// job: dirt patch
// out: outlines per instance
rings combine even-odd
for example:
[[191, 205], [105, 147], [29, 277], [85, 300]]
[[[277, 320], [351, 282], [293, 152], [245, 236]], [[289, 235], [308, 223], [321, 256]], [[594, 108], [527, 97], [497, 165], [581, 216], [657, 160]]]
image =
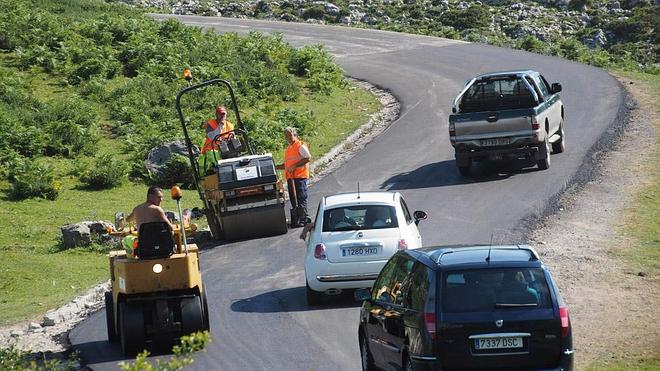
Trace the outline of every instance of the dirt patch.
[[630, 112], [629, 121], [614, 147], [598, 161], [597, 171], [592, 178], [578, 189], [570, 189], [559, 198], [559, 211], [545, 220], [541, 228], [534, 231], [531, 239], [542, 258], [551, 269], [568, 305], [572, 323], [577, 369], [583, 369], [597, 361], [604, 364], [621, 359], [647, 359], [660, 353], [660, 326], [657, 320], [660, 316], [660, 278], [637, 267], [628, 265], [614, 252], [631, 246], [635, 242], [620, 234], [622, 217], [639, 190], [653, 180], [644, 171], [644, 164], [654, 147], [658, 115], [652, 105], [655, 98], [643, 89], [639, 89], [629, 79], [619, 78], [637, 104]]

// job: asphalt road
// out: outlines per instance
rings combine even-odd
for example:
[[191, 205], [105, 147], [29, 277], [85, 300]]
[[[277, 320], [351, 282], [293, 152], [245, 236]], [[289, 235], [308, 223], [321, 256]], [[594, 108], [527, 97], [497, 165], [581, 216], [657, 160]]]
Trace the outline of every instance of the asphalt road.
[[[189, 24], [213, 28], [220, 32], [281, 32], [286, 40], [297, 46], [322, 43], [330, 50], [349, 76], [368, 81], [391, 92], [401, 103], [401, 117], [348, 163], [310, 188], [310, 211], [313, 215], [321, 195], [355, 190], [358, 181], [362, 190], [389, 190], [402, 192], [410, 208], [428, 211], [430, 217], [419, 225], [425, 245], [462, 243], [524, 243], [531, 222], [552, 207], [553, 197], [588, 172], [593, 154], [618, 125], [617, 117], [624, 103], [624, 95], [617, 81], [602, 70], [557, 58], [477, 44], [387, 32], [303, 24], [182, 16], [181, 20]], [[322, 308], [308, 308], [305, 299], [305, 283], [303, 267], [304, 243], [298, 239], [296, 229], [283, 236], [222, 245], [204, 252], [202, 258], [203, 277], [207, 288], [213, 341], [206, 351], [195, 355], [194, 370], [358, 370], [360, 366], [357, 339], [358, 305], [345, 296]], [[536, 69], [550, 81], [562, 83], [566, 117], [567, 151], [553, 156], [550, 170], [540, 171], [533, 167], [491, 164], [474, 166], [475, 176], [465, 180], [457, 172], [448, 138], [447, 121], [452, 101], [467, 79], [478, 73], [513, 69]], [[111, 346], [106, 339], [104, 311], [100, 310], [70, 332], [70, 340], [81, 353], [82, 361], [94, 369], [116, 369], [117, 362], [128, 359], [121, 355], [119, 346]]]

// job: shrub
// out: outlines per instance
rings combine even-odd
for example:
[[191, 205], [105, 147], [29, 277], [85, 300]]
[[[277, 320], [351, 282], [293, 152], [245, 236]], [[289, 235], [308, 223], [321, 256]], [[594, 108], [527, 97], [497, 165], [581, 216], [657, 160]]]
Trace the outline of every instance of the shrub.
[[302, 11], [302, 18], [305, 19], [319, 19], [319, 20], [323, 19], [325, 14], [325, 10], [323, 5], [314, 5]]
[[333, 62], [331, 55], [320, 45], [313, 45], [300, 48], [291, 59], [289, 66], [290, 71], [299, 76], [307, 77], [307, 86], [313, 91], [329, 94], [335, 86], [341, 86], [345, 83], [341, 68]]
[[456, 9], [447, 11], [441, 19], [442, 23], [453, 27], [459, 30], [483, 28], [487, 27], [491, 21], [491, 17], [487, 7], [479, 5], [474, 5], [466, 9]]
[[34, 161], [26, 159], [16, 159], [10, 166], [8, 177], [11, 186], [9, 190], [9, 198], [16, 200], [20, 200], [37, 197], [53, 200], [56, 199], [61, 189], [61, 183], [54, 180], [54, 175], [51, 169], [48, 165], [42, 165]]
[[96, 190], [113, 188], [120, 185], [126, 177], [128, 170], [128, 166], [126, 162], [108, 154], [104, 154], [96, 158], [92, 164], [82, 163], [78, 166], [77, 172], [80, 180], [87, 188]]
[[162, 187], [167, 188], [171, 187], [174, 185], [180, 184], [185, 186], [194, 184], [194, 180], [191, 169], [188, 157], [177, 154], [174, 154], [171, 159], [165, 163], [159, 175], [153, 175], [151, 179], [151, 183], [156, 184]]
[[70, 98], [63, 100], [54, 100], [50, 103], [46, 105], [44, 110], [36, 117], [37, 124], [42, 127], [48, 136], [48, 140], [45, 144], [45, 153], [51, 155], [63, 155], [69, 157], [73, 157], [79, 154], [91, 154], [98, 140], [98, 136], [96, 132], [96, 127], [97, 115], [95, 107], [81, 99], [77, 98]]
[[542, 41], [532, 35], [527, 35], [517, 40], [516, 48], [525, 50], [530, 52], [541, 53], [545, 52], [547, 45]]

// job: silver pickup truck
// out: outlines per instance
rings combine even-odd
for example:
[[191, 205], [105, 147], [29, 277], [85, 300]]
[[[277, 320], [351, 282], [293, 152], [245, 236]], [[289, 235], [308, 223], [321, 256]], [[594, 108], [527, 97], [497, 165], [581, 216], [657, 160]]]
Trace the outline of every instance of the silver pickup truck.
[[463, 176], [469, 175], [473, 160], [520, 158], [534, 159], [539, 169], [547, 169], [550, 165], [550, 153], [562, 153], [565, 147], [564, 120], [564, 107], [559, 95], [562, 88], [559, 83], [549, 84], [541, 74], [535, 71], [527, 70], [482, 74], [471, 79], [453, 102], [452, 113], [449, 117], [449, 135], [451, 144], [455, 149], [456, 165]]

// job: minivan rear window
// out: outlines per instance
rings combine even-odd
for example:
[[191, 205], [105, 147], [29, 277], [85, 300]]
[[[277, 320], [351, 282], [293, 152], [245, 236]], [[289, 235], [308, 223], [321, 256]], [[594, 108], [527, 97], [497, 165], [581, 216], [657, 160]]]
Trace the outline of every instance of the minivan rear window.
[[444, 312], [482, 312], [505, 309], [521, 309], [552, 308], [551, 298], [543, 270], [539, 268], [507, 268], [497, 269], [482, 269], [451, 271], [445, 273], [441, 282], [442, 306]]
[[327, 232], [353, 230], [378, 229], [397, 228], [398, 224], [395, 207], [383, 205], [352, 205], [354, 206], [341, 207], [325, 210], [323, 216], [323, 232]]

